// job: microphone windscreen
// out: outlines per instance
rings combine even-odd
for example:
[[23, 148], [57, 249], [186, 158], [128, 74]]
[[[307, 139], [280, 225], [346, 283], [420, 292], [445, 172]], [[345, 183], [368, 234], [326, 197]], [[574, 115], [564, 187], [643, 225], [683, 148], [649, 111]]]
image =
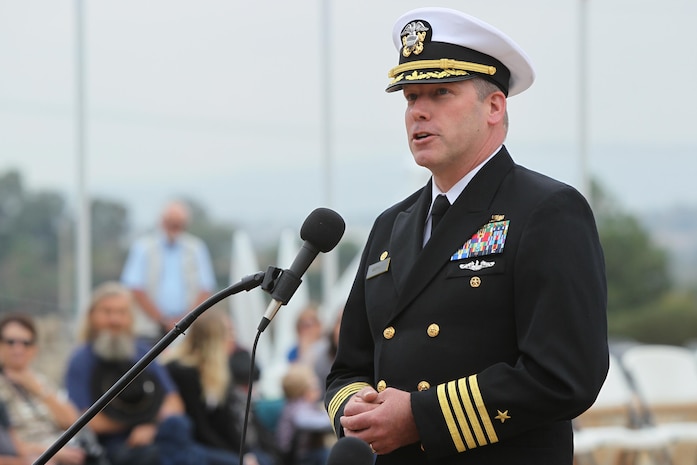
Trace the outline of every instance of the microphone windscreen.
[[300, 235], [301, 239], [310, 243], [320, 251], [325, 253], [331, 250], [336, 246], [343, 235], [345, 228], [345, 223], [342, 217], [337, 213], [330, 209], [321, 207], [312, 211], [305, 220], [301, 228]]
[[374, 456], [369, 445], [364, 441], [355, 437], [342, 437], [333, 446], [328, 457], [327, 465], [372, 465], [374, 462]]

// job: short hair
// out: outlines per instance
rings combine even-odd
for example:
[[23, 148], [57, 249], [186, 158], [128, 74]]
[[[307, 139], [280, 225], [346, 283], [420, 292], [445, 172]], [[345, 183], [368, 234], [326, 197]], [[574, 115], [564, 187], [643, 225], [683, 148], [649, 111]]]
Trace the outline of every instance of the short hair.
[[[501, 92], [501, 89], [497, 85], [490, 81], [484, 78], [480, 77], [473, 77], [472, 82], [478, 95], [480, 102], [490, 95], [495, 92]], [[503, 123], [505, 129], [507, 132], [509, 123], [508, 112], [506, 108], [506, 110]]]
[[486, 97], [495, 92], [499, 92], [502, 90], [492, 82], [480, 77], [472, 77], [472, 82], [477, 92], [480, 101], [483, 101]]
[[7, 325], [11, 323], [16, 323], [23, 327], [31, 333], [32, 339], [36, 340], [38, 333], [36, 325], [34, 319], [30, 315], [22, 313], [13, 313], [3, 316], [0, 320], [0, 338], [2, 335], [2, 333]]
[[282, 380], [282, 386], [285, 398], [290, 401], [298, 399], [302, 397], [312, 388], [314, 383], [318, 380], [315, 373], [311, 367], [305, 364], [296, 362], [290, 365]]

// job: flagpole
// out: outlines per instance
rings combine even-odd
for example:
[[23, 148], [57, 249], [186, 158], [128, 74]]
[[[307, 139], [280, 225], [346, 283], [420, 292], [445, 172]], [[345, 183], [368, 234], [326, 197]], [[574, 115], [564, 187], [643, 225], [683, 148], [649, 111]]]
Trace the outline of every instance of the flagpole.
[[[323, 162], [322, 182], [323, 186], [323, 194], [326, 207], [333, 208], [333, 157], [332, 144], [333, 140], [332, 125], [333, 120], [331, 62], [331, 0], [320, 0], [321, 12], [320, 17], [320, 72], [321, 106], [320, 118], [321, 132], [320, 156]], [[322, 280], [323, 300], [326, 300], [328, 294], [336, 282], [338, 273], [338, 251], [322, 255]]]
[[91, 286], [91, 241], [90, 230], [91, 219], [89, 198], [86, 187], [86, 162], [85, 109], [85, 76], [84, 53], [84, 0], [75, 0], [75, 128], [77, 173], [76, 232], [75, 242], [76, 258], [76, 298], [77, 314], [85, 310], [88, 302]]
[[587, 10], [588, 0], [580, 0], [579, 9], [579, 76], [579, 103], [578, 126], [579, 148], [579, 156], [581, 179], [581, 190], [591, 205], [593, 205], [592, 190], [588, 157], [588, 105], [589, 101], [588, 90], [588, 79], [587, 75], [588, 63], [587, 40], [587, 31], [588, 15]]

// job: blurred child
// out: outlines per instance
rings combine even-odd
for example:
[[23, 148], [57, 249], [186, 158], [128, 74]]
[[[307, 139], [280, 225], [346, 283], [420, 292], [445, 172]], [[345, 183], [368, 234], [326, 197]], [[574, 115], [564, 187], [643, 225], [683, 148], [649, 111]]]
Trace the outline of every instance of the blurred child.
[[290, 366], [282, 381], [282, 385], [286, 402], [280, 417], [276, 431], [278, 444], [287, 459], [287, 463], [294, 465], [325, 465], [330, 450], [325, 444], [325, 436], [332, 431], [331, 425], [328, 415], [319, 402], [321, 393], [318, 379], [312, 367], [301, 363], [295, 363]]

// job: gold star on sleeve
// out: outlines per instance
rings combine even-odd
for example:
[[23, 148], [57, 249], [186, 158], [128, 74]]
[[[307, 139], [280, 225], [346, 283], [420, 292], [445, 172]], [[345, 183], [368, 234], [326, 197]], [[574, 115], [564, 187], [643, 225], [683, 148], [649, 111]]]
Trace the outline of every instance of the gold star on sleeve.
[[508, 410], [503, 411], [497, 410], [498, 415], [497, 415], [493, 418], [500, 420], [502, 424], [503, 423], [506, 421], [506, 420], [511, 418], [508, 413]]

